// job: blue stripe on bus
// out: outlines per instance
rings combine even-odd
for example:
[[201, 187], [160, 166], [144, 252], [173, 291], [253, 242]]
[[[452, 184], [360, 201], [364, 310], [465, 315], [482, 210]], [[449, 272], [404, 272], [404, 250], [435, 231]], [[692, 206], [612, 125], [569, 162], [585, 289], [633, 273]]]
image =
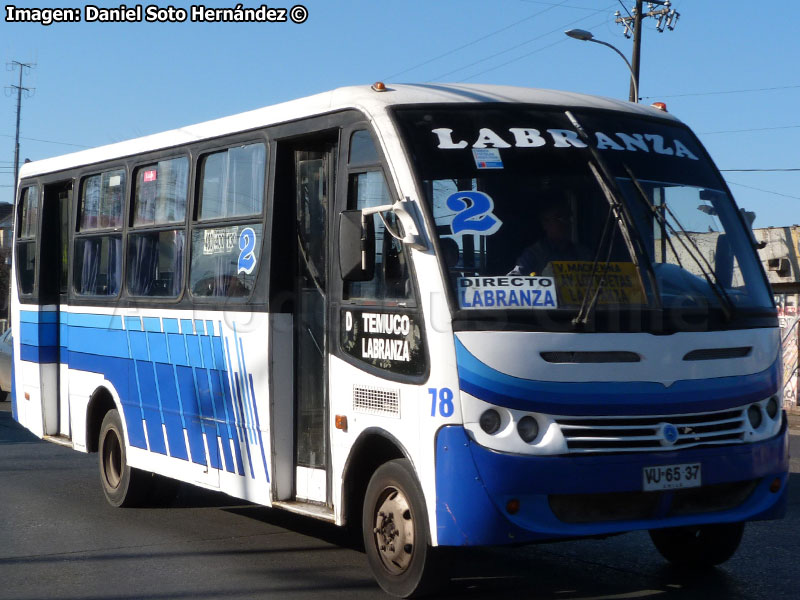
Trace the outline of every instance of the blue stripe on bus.
[[[242, 476], [249, 470], [249, 477], [256, 478], [249, 444], [261, 445], [261, 456], [268, 481], [269, 476], [264, 445], [257, 412], [252, 376], [247, 372], [242, 344], [235, 330], [233, 339], [237, 368], [225, 348], [228, 343], [222, 335], [222, 324], [200, 320], [150, 317], [123, 317], [115, 315], [65, 313], [48, 312], [22, 311], [20, 315], [21, 360], [43, 364], [60, 362], [76, 370], [99, 373], [108, 379], [119, 394], [131, 446], [212, 467]], [[242, 443], [246, 443], [248, 466], [244, 465]]]
[[197, 397], [193, 370], [189, 367], [176, 366], [178, 387], [183, 408], [192, 461], [198, 464], [207, 465], [200, 421], [200, 414]]
[[24, 311], [20, 311], [20, 318], [19, 316], [20, 323], [26, 322], [27, 323], [57, 323], [59, 319], [58, 318], [59, 313], [51, 311]]
[[54, 346], [58, 344], [59, 332], [59, 325], [56, 323], [38, 323], [20, 322], [20, 342], [26, 344], [44, 346]]
[[174, 376], [174, 367], [171, 365], [155, 363], [156, 378], [163, 420], [166, 429], [170, 455], [188, 461], [188, 455], [184, 435], [184, 429]]
[[781, 368], [778, 359], [764, 372], [749, 375], [678, 381], [668, 387], [658, 382], [603, 382], [602, 386], [592, 382], [560, 382], [528, 380], [502, 373], [486, 365], [473, 355], [456, 338], [456, 353], [460, 386], [462, 390], [482, 400], [512, 409], [537, 411], [562, 415], [652, 414], [652, 406], [658, 406], [662, 414], [675, 414], [692, 412], [721, 410], [764, 399], [777, 391]]
[[121, 316], [115, 315], [87, 314], [77, 313], [65, 313], [61, 323], [66, 322], [71, 327], [80, 327], [111, 330], [122, 330], [122, 320]]
[[153, 365], [152, 362], [136, 361], [136, 365], [139, 387], [139, 392], [142, 408], [144, 414], [150, 450], [163, 455], [167, 454], [162, 425], [163, 421], [161, 408], [158, 399], [158, 393]]
[[58, 362], [59, 355], [58, 348], [51, 346], [39, 346], [24, 344], [20, 344], [20, 357], [22, 361], [33, 362], [43, 364], [50, 364]]

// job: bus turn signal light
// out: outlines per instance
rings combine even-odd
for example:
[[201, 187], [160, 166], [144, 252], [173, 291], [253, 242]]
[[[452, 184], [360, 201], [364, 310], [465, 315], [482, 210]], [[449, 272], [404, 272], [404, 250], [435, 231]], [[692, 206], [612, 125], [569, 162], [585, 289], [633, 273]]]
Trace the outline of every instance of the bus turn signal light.
[[335, 415], [335, 427], [340, 430], [346, 432], [348, 427], [347, 421], [347, 417], [344, 415]]

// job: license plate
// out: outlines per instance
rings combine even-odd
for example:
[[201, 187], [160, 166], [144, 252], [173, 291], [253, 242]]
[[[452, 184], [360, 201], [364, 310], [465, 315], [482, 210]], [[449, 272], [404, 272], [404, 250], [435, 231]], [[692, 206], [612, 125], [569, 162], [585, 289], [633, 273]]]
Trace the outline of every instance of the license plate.
[[643, 487], [644, 491], [649, 491], [670, 490], [695, 487], [701, 486], [701, 463], [692, 463], [686, 464], [655, 466], [647, 467], [643, 467]]

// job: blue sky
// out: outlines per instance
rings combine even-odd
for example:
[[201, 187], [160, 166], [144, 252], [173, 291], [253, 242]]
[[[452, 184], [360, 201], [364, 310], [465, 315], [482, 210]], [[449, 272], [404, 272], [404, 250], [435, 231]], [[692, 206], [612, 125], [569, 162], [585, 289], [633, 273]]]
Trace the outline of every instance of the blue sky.
[[[22, 81], [36, 93], [23, 101], [20, 158], [39, 159], [191, 124], [347, 85], [384, 81], [493, 83], [560, 89], [627, 99], [629, 74], [622, 60], [607, 47], [566, 38], [564, 29], [585, 28], [630, 56], [633, 44], [614, 21], [614, 11], [632, 7], [634, 0], [407, 0], [396, 2], [374, 0], [302, 0], [310, 15], [305, 23], [129, 23], [27, 24], [0, 22], [0, 60], [37, 63]], [[796, 66], [800, 53], [796, 24], [787, 7], [764, 10], [745, 0], [712, 1], [672, 0], [681, 16], [674, 31], [656, 32], [654, 19], [644, 21], [640, 94], [645, 102], [661, 101], [698, 133], [720, 169], [800, 169], [800, 74]], [[757, 213], [755, 227], [800, 224], [800, 171], [725, 172], [738, 204]], [[0, 201], [11, 201], [16, 95], [0, 97]], [[15, 1], [18, 7], [41, 8], [56, 6], [85, 9], [85, 1], [55, 3]], [[17, 71], [0, 70], [4, 87], [17, 84]], [[236, 2], [215, 0], [206, 6], [234, 7]], [[94, 2], [98, 6], [118, 7], [120, 3]], [[268, 4], [291, 9], [293, 2]], [[261, 2], [244, 1], [245, 6], [260, 6]], [[188, 3], [172, 2], [175, 7], [189, 7]], [[152, 2], [165, 8], [170, 2]]]

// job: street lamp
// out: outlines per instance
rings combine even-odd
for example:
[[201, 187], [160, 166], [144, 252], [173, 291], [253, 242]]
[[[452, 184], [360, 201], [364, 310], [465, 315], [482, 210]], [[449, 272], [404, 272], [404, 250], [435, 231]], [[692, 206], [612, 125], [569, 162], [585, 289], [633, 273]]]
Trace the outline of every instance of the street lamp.
[[568, 37], [579, 40], [597, 43], [608, 47], [615, 51], [625, 62], [630, 72], [633, 89], [633, 96], [628, 98], [631, 102], [638, 103], [638, 83], [632, 67], [630, 63], [623, 53], [614, 46], [609, 43], [595, 39], [592, 33], [586, 30], [578, 29], [572, 29], [564, 32]]

